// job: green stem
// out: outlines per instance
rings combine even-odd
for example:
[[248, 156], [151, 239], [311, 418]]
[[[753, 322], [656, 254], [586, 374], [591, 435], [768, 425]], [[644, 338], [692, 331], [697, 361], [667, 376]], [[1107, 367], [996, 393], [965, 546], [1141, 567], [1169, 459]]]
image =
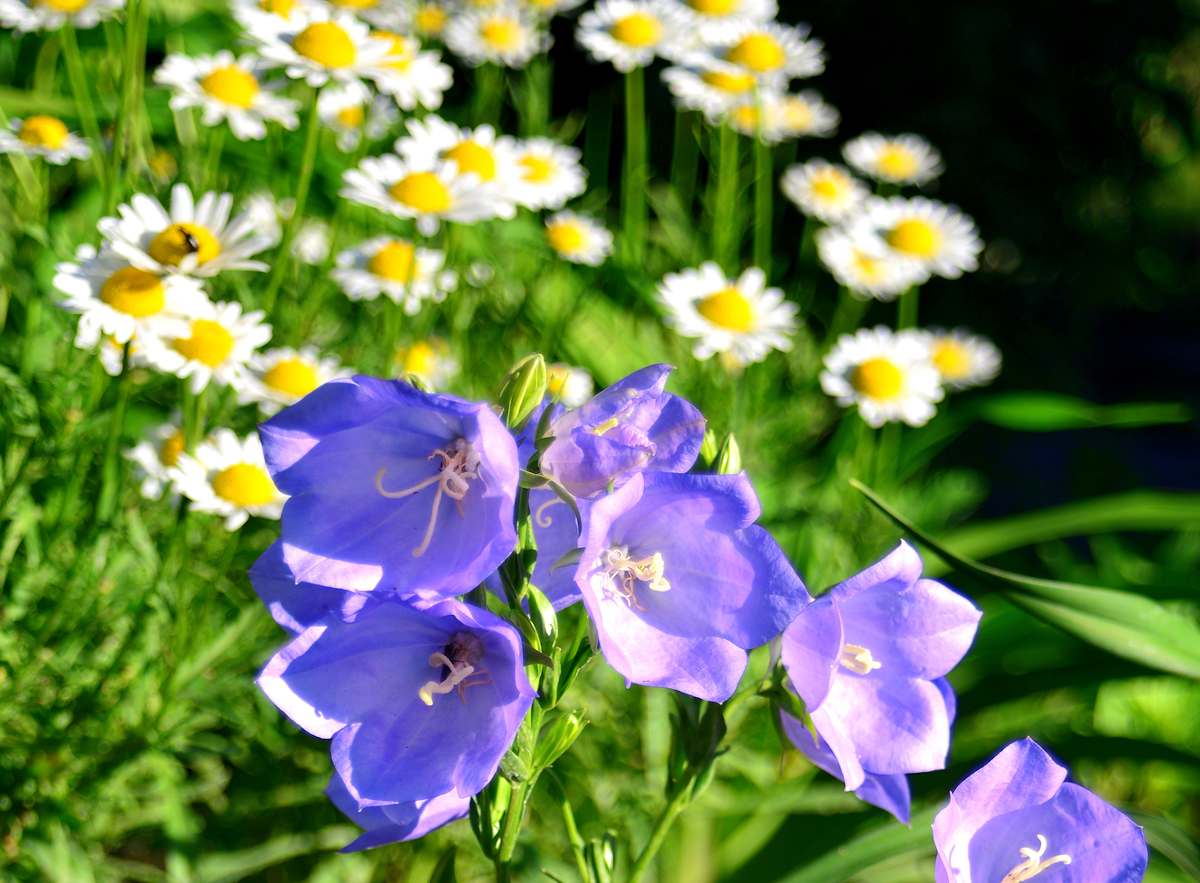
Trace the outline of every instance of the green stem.
[[121, 484], [117, 458], [120, 441], [124, 432], [126, 416], [130, 394], [129, 367], [131, 346], [128, 341], [123, 349], [121, 374], [116, 378], [117, 390], [117, 398], [111, 419], [105, 445], [102, 466], [102, 487], [97, 508], [100, 522], [106, 522], [111, 516], [112, 510], [118, 499]]
[[581, 883], [591, 883], [591, 877], [588, 867], [584, 849], [585, 844], [579, 832], [569, 800], [565, 793], [560, 802], [564, 825], [576, 865], [577, 871], [580, 877]]
[[487, 63], [475, 68], [476, 88], [473, 116], [477, 124], [497, 124], [500, 118], [505, 78], [504, 72], [497, 64]]
[[739, 146], [737, 133], [730, 125], [722, 125], [719, 132], [718, 159], [715, 205], [712, 221], [713, 227], [713, 245], [714, 257], [728, 273], [736, 272], [737, 257], [741, 238], [736, 219], [737, 210], [736, 202], [739, 185]]
[[691, 779], [685, 779], [679, 786], [659, 815], [646, 845], [638, 856], [630, 873], [629, 883], [639, 883], [646, 874], [665, 840], [674, 822], [690, 802], [690, 793]]
[[226, 126], [218, 126], [210, 135], [208, 152], [203, 175], [203, 184], [208, 189], [217, 189], [217, 178], [227, 131]]
[[854, 296], [845, 286], [840, 286], [838, 290], [837, 303], [827, 330], [826, 341], [831, 342], [841, 335], [847, 333], [859, 323], [868, 306], [868, 300]]
[[317, 108], [318, 90], [313, 88], [310, 98], [302, 159], [294, 202], [294, 211], [285, 228], [273, 268], [263, 296], [262, 309], [270, 316], [273, 310], [280, 286], [291, 263], [291, 245], [303, 219], [303, 214], [314, 171], [320, 131], [320, 122]]
[[771, 146], [759, 137], [754, 140], [755, 174], [755, 189], [754, 194], [755, 216], [753, 243], [754, 263], [769, 276], [771, 271], [773, 212], [773, 194], [774, 186], [772, 164], [773, 159]]
[[919, 287], [914, 286], [901, 295], [898, 301], [897, 316], [897, 330], [916, 328], [918, 320]]
[[68, 22], [61, 30], [63, 53], [70, 84], [76, 105], [78, 115], [91, 149], [90, 159], [94, 167], [96, 176], [104, 191], [106, 210], [110, 203], [112, 191], [112, 183], [103, 159], [104, 144], [88, 86], [74, 27]]
[[644, 70], [639, 67], [626, 73], [624, 83], [626, 145], [622, 195], [623, 233], [623, 252], [628, 262], [634, 264], [639, 263], [644, 252], [645, 227], [647, 214], [646, 205], [646, 189], [648, 178], [644, 83]]
[[691, 112], [683, 110], [676, 110], [671, 170], [671, 178], [672, 188], [685, 215], [690, 215], [694, 194], [694, 190], [697, 173], [699, 151]]
[[[145, 56], [148, 25], [148, 10], [146, 0], [130, 0], [126, 13], [126, 20], [121, 102], [114, 139], [112, 182], [121, 180], [123, 171], [126, 185], [135, 187], [140, 170], [144, 167], [145, 156], [141, 151], [142, 132], [139, 124], [144, 122], [143, 87], [145, 72]], [[111, 211], [113, 206], [107, 205], [106, 210]]]

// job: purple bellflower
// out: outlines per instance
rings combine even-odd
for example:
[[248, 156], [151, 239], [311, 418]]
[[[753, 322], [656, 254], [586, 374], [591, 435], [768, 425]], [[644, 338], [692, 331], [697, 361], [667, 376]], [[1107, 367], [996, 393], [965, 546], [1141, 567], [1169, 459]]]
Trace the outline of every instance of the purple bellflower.
[[451, 597], [474, 588], [509, 555], [517, 542], [512, 517], [518, 478], [516, 446], [506, 427], [485, 403], [473, 403], [452, 396], [424, 393], [402, 382], [361, 376], [329, 382], [259, 427], [265, 454], [275, 484], [291, 496], [282, 513], [283, 556], [298, 580], [341, 589], [368, 591], [380, 586], [393, 587], [427, 601]]
[[1066, 782], [1067, 771], [1033, 740], [1027, 738], [1008, 745], [986, 765], [966, 778], [951, 794], [949, 803], [933, 820], [933, 835], [938, 854], [935, 872], [936, 883], [1020, 883], [1038, 878], [1049, 883], [1135, 883], [1142, 880], [1147, 866], [1147, 847], [1142, 829], [1122, 813], [1083, 787]]
[[603, 390], [585, 404], [556, 418], [549, 428], [553, 439], [541, 456], [541, 471], [579, 497], [593, 497], [603, 492], [610, 483], [617, 487], [640, 471], [683, 473], [692, 467], [701, 449], [706, 419], [690, 402], [663, 390], [672, 367], [662, 364], [645, 367]]
[[635, 474], [621, 488], [591, 504], [586, 527], [586, 545], [574, 576], [608, 662], [631, 683], [667, 687], [705, 700], [722, 702], [732, 694], [747, 664], [747, 650], [775, 638], [809, 599], [804, 585], [769, 532], [753, 523], [760, 514], [759, 502], [745, 475]]
[[331, 755], [339, 780], [357, 809], [413, 804], [390, 812], [420, 812], [426, 802], [452, 794], [463, 799], [477, 793], [492, 779], [535, 695], [524, 671], [520, 636], [512, 626], [485, 610], [448, 599], [420, 609], [376, 592], [350, 621], [333, 614], [303, 630], [269, 660], [257, 680], [266, 695], [292, 721], [314, 736], [332, 740]]
[[250, 581], [260, 599], [280, 626], [294, 635], [332, 615], [351, 620], [371, 597], [371, 593], [349, 591], [298, 581], [284, 559], [284, 547], [282, 541], [275, 541], [249, 569]]
[[816, 734], [785, 714], [783, 727], [797, 747], [818, 766], [844, 781], [848, 791], [908, 822], [909, 794], [905, 774], [945, 768], [955, 707], [955, 697], [944, 676], [963, 658], [974, 638], [981, 613], [967, 599], [938, 582], [921, 578], [922, 562], [913, 547], [903, 542], [882, 560], [834, 588], [804, 609], [782, 635], [782, 659], [792, 687], [805, 703]]
[[453, 790], [430, 799], [360, 808], [342, 781], [335, 774], [326, 790], [326, 794], [338, 809], [366, 832], [340, 850], [348, 853], [386, 844], [417, 839], [437, 828], [463, 817], [468, 813], [471, 797], [460, 796]]

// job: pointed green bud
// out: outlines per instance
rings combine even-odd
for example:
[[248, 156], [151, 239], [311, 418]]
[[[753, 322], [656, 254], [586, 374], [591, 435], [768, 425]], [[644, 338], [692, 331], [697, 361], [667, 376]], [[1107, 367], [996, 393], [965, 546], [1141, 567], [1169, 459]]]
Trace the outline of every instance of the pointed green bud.
[[542, 649], [553, 647], [557, 631], [557, 620], [555, 611], [552, 604], [545, 594], [531, 584], [527, 587], [526, 596], [529, 608], [529, 617], [538, 635]]
[[710, 469], [715, 460], [718, 452], [718, 444], [716, 435], [711, 428], [706, 428], [704, 434], [699, 456], [699, 462], [704, 469]]
[[730, 432], [725, 437], [716, 456], [713, 469], [717, 474], [735, 474], [742, 471], [742, 459], [739, 446], [734, 435]]
[[514, 431], [520, 431], [529, 417], [542, 401], [546, 393], [547, 375], [545, 360], [541, 353], [534, 353], [524, 358], [513, 367], [507, 376], [499, 394], [498, 402], [502, 409], [504, 418], [508, 426]]
[[576, 710], [558, 716], [547, 726], [542, 731], [535, 749], [534, 758], [535, 769], [539, 771], [547, 769], [564, 754], [569, 750], [586, 726], [586, 722], [581, 713]]

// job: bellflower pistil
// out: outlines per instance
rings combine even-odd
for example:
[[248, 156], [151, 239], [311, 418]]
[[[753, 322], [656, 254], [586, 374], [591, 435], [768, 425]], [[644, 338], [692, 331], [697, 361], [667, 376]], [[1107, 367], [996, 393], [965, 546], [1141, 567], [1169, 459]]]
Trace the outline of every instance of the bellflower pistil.
[[860, 645], [847, 643], [843, 645], [838, 661], [841, 666], [859, 675], [867, 675], [871, 672], [882, 667], [882, 663], [876, 660], [869, 649]]
[[418, 696], [425, 705], [432, 706], [436, 695], [445, 695], [457, 690], [460, 700], [466, 702], [465, 690], [469, 687], [489, 682], [489, 675], [479, 667], [484, 655], [483, 643], [475, 636], [467, 632], [461, 632], [454, 635], [443, 651], [434, 652], [429, 658], [429, 665], [447, 671], [441, 681], [429, 680], [418, 690]]
[[643, 583], [650, 591], [665, 592], [670, 590], [671, 585], [664, 575], [664, 561], [661, 553], [656, 552], [636, 560], [630, 556], [628, 546], [616, 546], [604, 552], [604, 572], [607, 576], [607, 580], [602, 580], [605, 588], [631, 608], [641, 611], [647, 609], [639, 600], [636, 592], [638, 583]]
[[422, 541], [411, 553], [418, 558], [426, 552], [432, 540], [443, 495], [449, 497], [459, 504], [458, 511], [461, 518], [463, 513], [461, 503], [470, 490], [470, 481], [479, 478], [480, 457], [466, 439], [458, 438], [449, 446], [450, 451], [437, 447], [427, 459], [442, 458], [439, 472], [407, 488], [396, 490], [387, 490], [382, 483], [388, 467], [380, 467], [375, 475], [374, 484], [378, 493], [388, 499], [400, 499], [410, 496], [436, 484], [429, 520]]
[[1039, 833], [1037, 837], [1039, 846], [1036, 850], [1030, 847], [1024, 847], [1019, 850], [1024, 859], [1017, 865], [1002, 879], [1001, 883], [1021, 883], [1032, 879], [1048, 868], [1056, 864], [1070, 865], [1071, 861], [1070, 855], [1064, 854], [1058, 854], [1043, 862], [1042, 858], [1048, 849], [1048, 842], [1046, 837]]

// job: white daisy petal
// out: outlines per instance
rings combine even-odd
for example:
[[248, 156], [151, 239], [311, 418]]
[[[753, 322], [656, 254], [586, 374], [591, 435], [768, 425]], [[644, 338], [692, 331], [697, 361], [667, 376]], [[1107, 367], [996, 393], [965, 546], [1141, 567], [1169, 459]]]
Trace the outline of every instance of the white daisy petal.
[[861, 329], [854, 334], [841, 336], [824, 361], [825, 369], [820, 376], [821, 388], [843, 407], [856, 407], [865, 422], [875, 428], [889, 422], [903, 422], [913, 426], [923, 425], [935, 414], [935, 406], [944, 396], [939, 375], [931, 363], [927, 343], [919, 333], [910, 331], [895, 332], [883, 325], [872, 329]]

